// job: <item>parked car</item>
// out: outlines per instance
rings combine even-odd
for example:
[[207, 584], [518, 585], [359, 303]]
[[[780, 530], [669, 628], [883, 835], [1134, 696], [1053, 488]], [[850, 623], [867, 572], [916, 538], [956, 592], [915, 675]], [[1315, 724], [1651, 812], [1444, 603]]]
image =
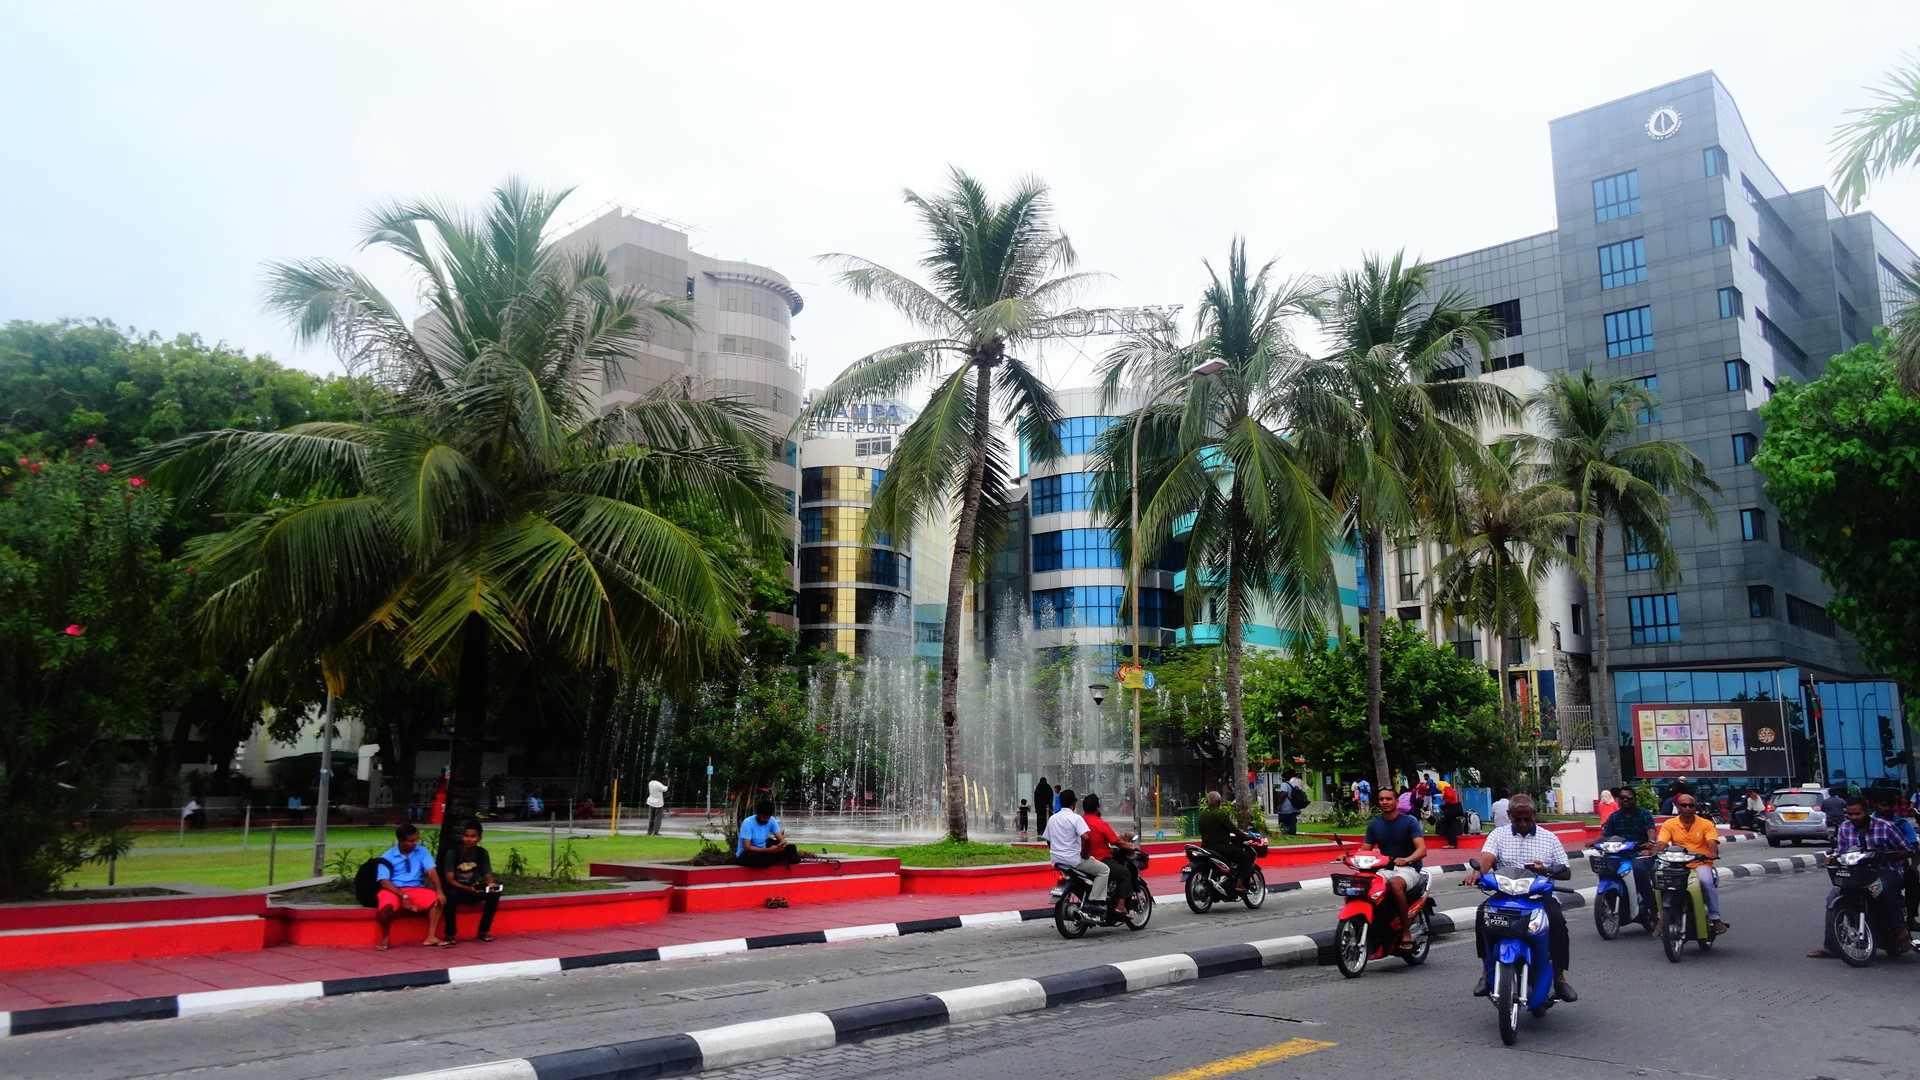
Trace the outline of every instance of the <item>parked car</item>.
[[1826, 841], [1828, 837], [1827, 822], [1820, 805], [1827, 792], [1817, 787], [1778, 789], [1767, 798], [1762, 827], [1769, 845], [1776, 848], [1789, 839], [1798, 847], [1804, 840]]

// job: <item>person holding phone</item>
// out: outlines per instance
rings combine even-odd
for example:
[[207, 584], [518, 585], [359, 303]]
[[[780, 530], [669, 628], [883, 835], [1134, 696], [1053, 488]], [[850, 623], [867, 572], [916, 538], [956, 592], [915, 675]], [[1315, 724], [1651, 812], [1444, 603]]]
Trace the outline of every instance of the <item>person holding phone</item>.
[[503, 888], [494, 880], [489, 854], [481, 844], [482, 826], [476, 818], [464, 823], [460, 845], [441, 854], [440, 874], [445, 886], [446, 898], [444, 918], [444, 938], [451, 943], [457, 939], [456, 920], [460, 905], [480, 905], [481, 916], [475, 939], [481, 942], [492, 942], [490, 931]]
[[735, 853], [735, 862], [742, 866], [759, 868], [780, 865], [793, 865], [801, 860], [801, 852], [787, 842], [779, 819], [774, 816], [775, 807], [771, 800], [761, 800], [754, 806], [754, 812], [741, 822]]

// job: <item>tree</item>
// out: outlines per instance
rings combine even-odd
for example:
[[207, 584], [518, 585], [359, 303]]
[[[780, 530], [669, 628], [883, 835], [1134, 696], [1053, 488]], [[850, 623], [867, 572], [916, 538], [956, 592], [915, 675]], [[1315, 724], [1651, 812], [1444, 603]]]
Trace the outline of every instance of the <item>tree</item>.
[[737, 649], [738, 623], [746, 610], [739, 573], [683, 522], [690, 506], [720, 516], [749, 538], [778, 536], [783, 513], [760, 458], [772, 436], [755, 408], [729, 399], [695, 400], [663, 391], [603, 413], [597, 397], [661, 323], [688, 323], [680, 303], [614, 284], [598, 251], [566, 252], [544, 237], [565, 192], [547, 193], [511, 181], [497, 190], [484, 217], [424, 202], [379, 207], [367, 219], [363, 246], [392, 250], [414, 267], [428, 310], [413, 327], [357, 270], [321, 259], [271, 267], [268, 304], [288, 317], [302, 341], [328, 337], [350, 370], [371, 372], [394, 395], [391, 407], [372, 423], [302, 423], [278, 432], [225, 430], [177, 439], [154, 454], [189, 496], [206, 493], [240, 516], [229, 530], [198, 541], [193, 557], [218, 586], [195, 616], [210, 645], [253, 658], [250, 692], [303, 677], [317, 658], [329, 692], [336, 695], [384, 649], [454, 681], [449, 826], [478, 810], [482, 744], [489, 710], [489, 652], [539, 653], [579, 667], [634, 667], [689, 682]]
[[1715, 517], [1706, 495], [1720, 491], [1702, 460], [1683, 444], [1667, 440], [1635, 440], [1637, 425], [1658, 403], [1652, 392], [1637, 382], [1600, 377], [1587, 372], [1558, 374], [1527, 400], [1539, 433], [1515, 436], [1520, 452], [1545, 464], [1548, 476], [1573, 493], [1575, 506], [1592, 526], [1578, 529], [1579, 553], [1589, 558], [1594, 610], [1592, 705], [1602, 786], [1617, 783], [1621, 774], [1609, 668], [1610, 644], [1605, 566], [1608, 531], [1614, 523], [1652, 559], [1658, 582], [1665, 584], [1678, 580], [1678, 560], [1668, 531], [1673, 496], [1690, 503], [1711, 527]]
[[1483, 453], [1476, 430], [1483, 422], [1510, 419], [1518, 409], [1502, 388], [1475, 380], [1443, 377], [1447, 369], [1484, 355], [1498, 324], [1458, 289], [1434, 290], [1428, 265], [1407, 263], [1402, 252], [1387, 260], [1368, 254], [1359, 268], [1336, 276], [1322, 321], [1335, 353], [1318, 367], [1296, 412], [1303, 449], [1322, 464], [1335, 505], [1343, 509], [1359, 542], [1367, 589], [1363, 602], [1368, 661], [1368, 719], [1377, 786], [1391, 783], [1380, 710], [1381, 636], [1385, 613], [1384, 538], [1415, 532], [1454, 498], [1453, 482], [1460, 468]]
[[[1143, 559], [1156, 557], [1179, 520], [1190, 520], [1186, 551], [1188, 621], [1196, 620], [1206, 596], [1218, 596], [1224, 609], [1224, 688], [1231, 758], [1231, 794], [1243, 813], [1251, 808], [1243, 680], [1244, 626], [1256, 602], [1275, 612], [1329, 599], [1334, 587], [1330, 550], [1336, 515], [1320, 489], [1313, 463], [1283, 434], [1295, 423], [1288, 411], [1293, 383], [1304, 359], [1292, 342], [1288, 323], [1314, 309], [1318, 286], [1299, 281], [1272, 283], [1270, 262], [1250, 275], [1242, 239], [1231, 245], [1224, 279], [1207, 263], [1210, 281], [1203, 294], [1194, 343], [1176, 347], [1162, 334], [1128, 342], [1110, 356], [1104, 373], [1109, 402], [1119, 399], [1121, 379], [1130, 374], [1135, 385], [1180, 393], [1180, 401], [1156, 405], [1151, 390], [1142, 406], [1109, 427], [1098, 442], [1094, 501], [1129, 547], [1138, 541]], [[1143, 449], [1139, 481], [1143, 506], [1135, 538], [1129, 519], [1135, 433]], [[1225, 365], [1206, 378], [1190, 378], [1192, 369], [1211, 360]]]
[[931, 247], [921, 261], [931, 283], [926, 285], [866, 259], [840, 253], [822, 257], [840, 268], [839, 281], [857, 296], [884, 300], [930, 337], [887, 347], [855, 362], [812, 401], [812, 414], [910, 390], [924, 377], [939, 376], [928, 404], [902, 434], [870, 510], [869, 529], [905, 536], [944, 506], [958, 505], [947, 591], [940, 676], [947, 828], [956, 840], [968, 837], [962, 759], [957, 725], [961, 622], [967, 581], [979, 578], [1002, 537], [1013, 477], [994, 425], [1002, 416], [1015, 422], [1033, 460], [1045, 462], [1059, 456], [1058, 407], [1050, 389], [1014, 350], [1047, 332], [1087, 275], [1067, 273], [1077, 260], [1067, 236], [1054, 227], [1047, 187], [1036, 178], [1021, 179], [1005, 199], [995, 203], [977, 180], [954, 168], [948, 192], [928, 199], [908, 190], [903, 198], [920, 216]]
[[0, 868], [0, 898], [39, 896], [84, 863], [124, 849], [126, 841], [88, 813], [127, 756], [128, 741], [152, 736], [165, 701], [153, 691], [170, 674], [144, 642], [176, 636], [170, 600], [185, 576], [162, 558], [156, 539], [171, 508], [143, 479], [114, 468], [97, 442], [55, 461], [19, 458], [0, 474], [0, 707]]
[[1754, 464], [1765, 477], [1765, 495], [1778, 508], [1781, 528], [1791, 528], [1835, 591], [1829, 613], [1858, 637], [1865, 659], [1910, 686], [1920, 685], [1920, 537], [1913, 524], [1920, 519], [1920, 401], [1899, 391], [1883, 332], [1878, 344], [1862, 344], [1828, 362], [1823, 377], [1803, 386], [1787, 381], [1759, 411], [1767, 430]]
[[1503, 718], [1507, 718], [1510, 661], [1505, 642], [1510, 638], [1537, 638], [1540, 614], [1536, 591], [1553, 568], [1580, 565], [1563, 546], [1563, 537], [1578, 532], [1583, 522], [1568, 489], [1541, 478], [1539, 467], [1521, 459], [1512, 441], [1494, 442], [1485, 458], [1461, 467], [1459, 500], [1439, 532], [1451, 549], [1433, 568], [1436, 611], [1448, 618], [1462, 618], [1493, 633], [1498, 642], [1499, 705]]
[[[1853, 119], [1839, 126], [1830, 144], [1840, 156], [1833, 178], [1837, 200], [1844, 210], [1856, 210], [1867, 193], [1870, 182], [1897, 169], [1920, 163], [1920, 60], [1909, 58], [1904, 67], [1887, 72], [1881, 85], [1869, 90], [1876, 103], [1847, 112]], [[1903, 283], [1909, 292], [1896, 309], [1886, 313], [1895, 333], [1888, 352], [1902, 387], [1910, 394], [1920, 395], [1920, 310], [1913, 280], [1920, 280], [1920, 264], [1916, 265], [1911, 279]]]

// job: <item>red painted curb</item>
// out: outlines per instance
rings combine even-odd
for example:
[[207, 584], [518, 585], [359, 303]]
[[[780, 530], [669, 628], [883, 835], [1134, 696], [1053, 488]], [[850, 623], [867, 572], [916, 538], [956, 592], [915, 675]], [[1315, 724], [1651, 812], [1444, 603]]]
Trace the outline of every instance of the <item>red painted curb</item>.
[[[625, 889], [587, 892], [503, 897], [491, 930], [494, 935], [615, 926], [658, 921], [667, 915], [675, 888], [668, 885], [641, 884]], [[377, 943], [378, 931], [372, 910], [334, 905], [287, 905], [268, 907], [269, 938], [273, 944], [367, 948]], [[392, 923], [391, 939], [394, 945], [416, 944], [425, 938], [426, 921], [423, 915], [403, 915]], [[472, 934], [480, 912], [465, 905], [458, 912], [464, 933]]]

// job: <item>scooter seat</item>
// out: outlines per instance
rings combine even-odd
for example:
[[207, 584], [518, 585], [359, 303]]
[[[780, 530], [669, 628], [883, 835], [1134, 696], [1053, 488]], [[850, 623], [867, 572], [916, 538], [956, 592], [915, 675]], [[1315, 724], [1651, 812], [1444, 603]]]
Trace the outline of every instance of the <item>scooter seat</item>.
[[1429, 889], [1432, 878], [1430, 873], [1424, 870], [1419, 870], [1416, 881], [1409, 886], [1406, 894], [1409, 902], [1425, 894]]

